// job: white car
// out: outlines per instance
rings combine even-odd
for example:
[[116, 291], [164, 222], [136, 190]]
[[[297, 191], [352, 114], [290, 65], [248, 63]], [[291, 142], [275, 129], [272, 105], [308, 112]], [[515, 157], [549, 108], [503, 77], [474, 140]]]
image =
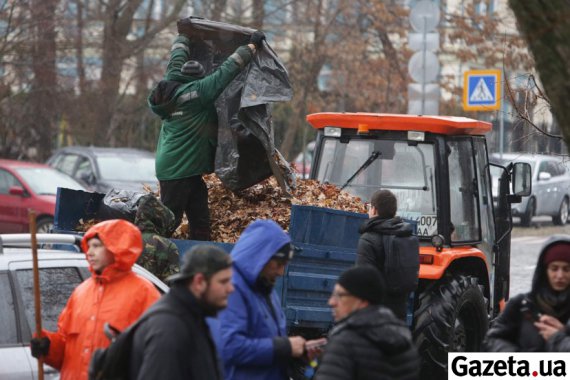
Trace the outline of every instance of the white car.
[[[505, 166], [512, 162], [525, 162], [530, 164], [532, 173], [532, 191], [530, 197], [522, 197], [522, 202], [512, 205], [513, 216], [520, 216], [522, 226], [530, 226], [533, 216], [551, 216], [554, 224], [563, 225], [568, 223], [570, 199], [570, 174], [560, 157], [534, 154], [513, 153], [503, 154], [502, 158], [497, 153], [490, 155], [490, 162]], [[491, 173], [493, 180], [493, 195], [497, 194], [498, 179], [502, 170], [496, 167], [491, 166]]]
[[[37, 379], [37, 360], [31, 356], [29, 342], [35, 330], [35, 321], [32, 261], [30, 234], [0, 234], [0, 380], [30, 380]], [[52, 331], [57, 330], [57, 320], [71, 293], [77, 285], [91, 276], [85, 256], [77, 247], [81, 237], [73, 235], [37, 234], [37, 243], [48, 243], [52, 245], [52, 249], [38, 249], [38, 259], [40, 276], [42, 327]], [[168, 291], [168, 286], [142, 267], [135, 265], [133, 269], [136, 273], [151, 281], [162, 294]], [[45, 379], [59, 379], [58, 371], [44, 364]]]

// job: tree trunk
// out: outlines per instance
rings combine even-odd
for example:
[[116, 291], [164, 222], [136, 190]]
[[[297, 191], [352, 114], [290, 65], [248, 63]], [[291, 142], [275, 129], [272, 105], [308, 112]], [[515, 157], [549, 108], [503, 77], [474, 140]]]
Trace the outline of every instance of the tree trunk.
[[32, 126], [37, 140], [38, 153], [36, 159], [42, 161], [48, 158], [51, 152], [51, 148], [57, 115], [56, 107], [57, 103], [56, 46], [55, 11], [58, 0], [33, 0], [31, 9], [34, 26], [34, 36], [32, 56], [32, 67], [34, 76], [31, 99], [33, 114]]
[[543, 85], [552, 107], [552, 111], [562, 131], [566, 145], [570, 147], [570, 108], [567, 104], [570, 97], [570, 54], [570, 28], [568, 24], [568, 18], [570, 14], [570, 2], [566, 0], [509, 0], [509, 4], [514, 12], [520, 31], [527, 41], [536, 63], [536, 67]]
[[83, 37], [84, 22], [83, 17], [83, 0], [76, 0], [75, 3], [77, 8], [76, 21], [76, 25], [77, 33], [75, 39], [76, 64], [79, 83], [80, 94], [85, 94], [87, 89], [84, 63], [83, 54], [83, 44], [84, 46]]
[[252, 9], [253, 16], [252, 25], [251, 27], [258, 30], [262, 29], [265, 16], [265, 12], [264, 5], [265, 1], [263, 0], [253, 0]]

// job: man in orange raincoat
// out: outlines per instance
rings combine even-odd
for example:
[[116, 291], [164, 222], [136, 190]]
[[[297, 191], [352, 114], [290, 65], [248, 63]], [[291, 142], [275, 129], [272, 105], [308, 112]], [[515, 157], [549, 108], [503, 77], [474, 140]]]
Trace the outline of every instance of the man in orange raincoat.
[[61, 372], [61, 380], [86, 380], [88, 376], [88, 367], [92, 354], [96, 349], [107, 347], [110, 343], [103, 331], [104, 324], [108, 323], [122, 331], [138, 319], [148, 307], [152, 305], [160, 296], [153, 284], [132, 271], [132, 267], [142, 252], [143, 246], [141, 233], [137, 227], [125, 220], [109, 220], [100, 223], [89, 229], [83, 238], [81, 245], [88, 261], [92, 277], [80, 284], [71, 295], [59, 318], [57, 332], [42, 331], [42, 338], [34, 338], [31, 342], [32, 355], [36, 357], [45, 356], [45, 362]]

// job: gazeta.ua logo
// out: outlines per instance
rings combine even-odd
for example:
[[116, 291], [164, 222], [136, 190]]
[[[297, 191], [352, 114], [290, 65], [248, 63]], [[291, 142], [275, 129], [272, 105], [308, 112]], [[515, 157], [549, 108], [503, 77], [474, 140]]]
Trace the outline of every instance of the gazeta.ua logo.
[[570, 375], [568, 371], [570, 368], [570, 353], [448, 353], [448, 379], [453, 380], [482, 379], [488, 380], [495, 379], [507, 380], [514, 379], [563, 379]]

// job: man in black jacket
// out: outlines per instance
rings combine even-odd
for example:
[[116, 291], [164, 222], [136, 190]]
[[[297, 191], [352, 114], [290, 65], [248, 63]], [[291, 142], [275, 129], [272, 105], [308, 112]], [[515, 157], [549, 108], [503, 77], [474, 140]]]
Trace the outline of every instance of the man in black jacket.
[[387, 308], [380, 305], [385, 289], [383, 278], [376, 269], [368, 267], [355, 267], [344, 272], [340, 277], [329, 300], [329, 304], [332, 308], [336, 325], [329, 334], [329, 342], [324, 348], [324, 353], [316, 374], [316, 380], [339, 380], [343, 379], [362, 380], [411, 380], [419, 378], [420, 357], [412, 341], [411, 333], [407, 326], [401, 321]]
[[359, 229], [361, 236], [358, 244], [356, 266], [371, 266], [378, 269], [384, 276], [387, 283], [387, 293], [383, 304], [391, 309], [398, 318], [406, 320], [407, 299], [410, 292], [415, 290], [418, 282], [419, 264], [419, 242], [417, 236], [414, 236], [412, 226], [396, 216], [397, 200], [394, 194], [388, 190], [379, 190], [372, 195], [368, 212], [369, 218]]
[[232, 262], [230, 256], [221, 249], [211, 245], [199, 245], [190, 250], [184, 257], [181, 272], [168, 278], [172, 285], [169, 292], [147, 311], [147, 314], [157, 309], [164, 310], [149, 317], [138, 328], [134, 336], [130, 366], [131, 380], [160, 380], [164, 379], [175, 380], [221, 380], [223, 376], [220, 368], [216, 349], [205, 318], [216, 315], [218, 311], [226, 307], [229, 294], [234, 290], [231, 280], [232, 274]]

